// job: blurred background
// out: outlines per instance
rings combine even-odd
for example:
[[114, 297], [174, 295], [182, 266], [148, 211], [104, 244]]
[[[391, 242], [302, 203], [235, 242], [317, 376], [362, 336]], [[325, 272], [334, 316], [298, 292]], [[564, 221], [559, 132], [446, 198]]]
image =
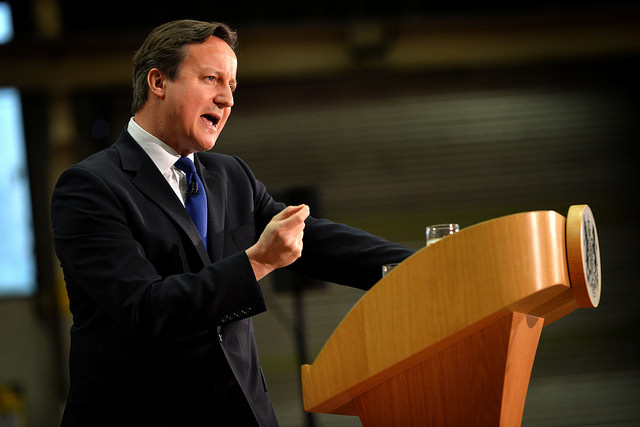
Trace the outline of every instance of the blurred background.
[[[69, 317], [61, 275], [52, 248], [49, 218], [50, 192], [62, 169], [113, 142], [130, 118], [131, 57], [150, 29], [166, 21], [184, 18], [224, 21], [240, 32], [238, 87], [233, 114], [214, 150], [242, 156], [273, 194], [285, 200], [310, 202], [314, 214], [352, 225], [418, 249], [424, 246], [425, 225], [453, 221], [464, 227], [503, 215], [532, 210], [555, 210], [565, 216], [570, 205], [588, 203], [595, 214], [601, 246], [603, 292], [599, 309], [578, 310], [543, 329], [523, 417], [523, 426], [640, 426], [640, 364], [638, 322], [639, 273], [635, 200], [638, 195], [640, 8], [631, 2], [612, 1], [554, 2], [452, 2], [451, 6], [408, 0], [376, 4], [352, 0], [313, 2], [240, 0], [224, 3], [182, 0], [169, 6], [133, 1], [80, 2], [65, 0], [0, 1], [0, 145], [10, 165], [3, 167], [0, 196], [0, 426], [57, 426], [66, 391]], [[300, 362], [311, 362], [362, 291], [275, 273], [263, 282], [269, 311], [254, 318], [261, 359], [281, 426], [358, 426], [357, 417], [303, 414], [298, 374]]]

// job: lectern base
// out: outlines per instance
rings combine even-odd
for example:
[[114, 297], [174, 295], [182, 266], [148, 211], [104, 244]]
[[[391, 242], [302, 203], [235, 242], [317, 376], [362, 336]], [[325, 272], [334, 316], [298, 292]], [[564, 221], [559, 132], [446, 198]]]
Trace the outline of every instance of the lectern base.
[[521, 422], [529, 380], [544, 319], [520, 313], [503, 312], [486, 319], [486, 325], [479, 329], [475, 327], [463, 330], [447, 339], [446, 347], [409, 368], [387, 381], [365, 392], [353, 400], [358, 413], [364, 427], [414, 426], [519, 426]]

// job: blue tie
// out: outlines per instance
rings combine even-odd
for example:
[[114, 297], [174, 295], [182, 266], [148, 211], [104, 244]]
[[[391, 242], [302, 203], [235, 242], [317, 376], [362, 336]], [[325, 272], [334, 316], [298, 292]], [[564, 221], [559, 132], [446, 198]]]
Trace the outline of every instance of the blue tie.
[[182, 157], [173, 165], [186, 173], [187, 181], [187, 190], [185, 204], [187, 210], [200, 234], [202, 240], [206, 248], [207, 236], [207, 200], [203, 185], [196, 171], [194, 163], [187, 157]]

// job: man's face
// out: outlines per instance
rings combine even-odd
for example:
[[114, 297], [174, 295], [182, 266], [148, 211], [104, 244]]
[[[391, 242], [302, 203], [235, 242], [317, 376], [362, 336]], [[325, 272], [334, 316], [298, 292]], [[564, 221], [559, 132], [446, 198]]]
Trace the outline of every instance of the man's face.
[[189, 46], [187, 56], [180, 68], [176, 80], [164, 79], [165, 88], [160, 127], [162, 131], [158, 137], [182, 155], [209, 150], [213, 147], [229, 116], [233, 105], [233, 94], [236, 84], [237, 60], [235, 53], [224, 41], [216, 37], [211, 37], [203, 43]]

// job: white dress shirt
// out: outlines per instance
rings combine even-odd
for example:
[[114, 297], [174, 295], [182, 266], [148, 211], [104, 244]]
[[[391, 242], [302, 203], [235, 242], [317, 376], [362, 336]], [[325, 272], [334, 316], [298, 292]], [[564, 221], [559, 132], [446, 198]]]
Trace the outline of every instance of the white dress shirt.
[[[187, 185], [186, 174], [181, 170], [174, 166], [175, 162], [181, 157], [177, 152], [168, 145], [149, 133], [136, 123], [133, 117], [129, 121], [127, 129], [129, 133], [151, 159], [184, 205], [186, 197]], [[194, 154], [189, 154], [188, 157], [193, 161]]]

